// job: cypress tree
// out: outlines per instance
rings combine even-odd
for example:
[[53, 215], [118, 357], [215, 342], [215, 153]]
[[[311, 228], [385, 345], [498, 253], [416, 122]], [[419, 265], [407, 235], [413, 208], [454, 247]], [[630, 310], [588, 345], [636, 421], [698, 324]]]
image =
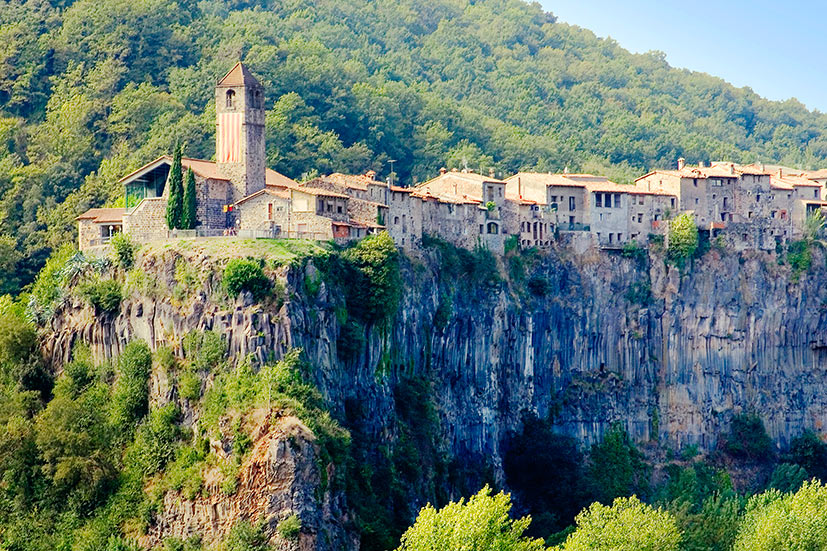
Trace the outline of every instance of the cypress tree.
[[196, 223], [196, 200], [195, 177], [194, 173], [190, 167], [186, 174], [183, 198], [182, 225], [182, 229], [195, 229]]
[[169, 194], [166, 215], [166, 221], [169, 229], [182, 229], [183, 193], [182, 156], [182, 145], [176, 144], [173, 157], [173, 161], [169, 179]]

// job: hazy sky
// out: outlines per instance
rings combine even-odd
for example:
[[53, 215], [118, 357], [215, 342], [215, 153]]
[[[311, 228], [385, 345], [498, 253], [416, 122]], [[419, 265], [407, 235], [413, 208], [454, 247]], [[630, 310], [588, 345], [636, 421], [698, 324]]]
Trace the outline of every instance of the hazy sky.
[[564, 22], [587, 28], [602, 37], [610, 36], [623, 47], [633, 52], [664, 51], [670, 65], [704, 72], [721, 77], [739, 87], [748, 86], [764, 97], [780, 100], [794, 97], [809, 107], [827, 113], [827, 24], [827, 1], [799, 0], [776, 1], [754, 0], [683, 0], [540, 0], [541, 5]]

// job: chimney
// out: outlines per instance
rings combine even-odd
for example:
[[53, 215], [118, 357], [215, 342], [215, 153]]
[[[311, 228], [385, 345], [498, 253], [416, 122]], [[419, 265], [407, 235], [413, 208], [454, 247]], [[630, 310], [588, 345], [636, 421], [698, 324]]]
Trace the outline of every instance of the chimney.
[[783, 169], [779, 167], [778, 172], [778, 176], [779, 178], [783, 177]]
[[455, 167], [451, 169], [451, 172], [455, 173], [458, 172], [458, 169]]
[[522, 193], [521, 180], [519, 175], [517, 180], [518, 186], [518, 197], [521, 198], [522, 198]]
[[678, 170], [682, 170], [685, 166], [685, 159], [682, 157], [680, 157], [677, 161], [677, 166]]
[[704, 168], [704, 161], [699, 161], [698, 166], [700, 168]]
[[569, 172], [569, 167], [567, 166], [565, 166], [563, 172], [564, 174], [568, 174]]
[[489, 177], [491, 178], [495, 178], [495, 170], [492, 168], [490, 168], [489, 171]]
[[734, 163], [729, 164], [730, 174], [734, 174], [735, 172], [735, 167]]
[[439, 174], [442, 175], [446, 174], [447, 173], [447, 169], [444, 167], [443, 167], [439, 169]]
[[369, 171], [365, 173], [365, 175], [369, 180], [373, 181], [375, 180], [376, 172], [372, 170]]

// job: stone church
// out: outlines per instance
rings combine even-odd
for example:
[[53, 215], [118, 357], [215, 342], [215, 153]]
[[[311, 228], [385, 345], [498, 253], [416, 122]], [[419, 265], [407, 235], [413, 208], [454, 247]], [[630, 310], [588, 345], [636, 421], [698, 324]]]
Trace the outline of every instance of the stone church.
[[[216, 154], [215, 161], [184, 158], [181, 163], [184, 170], [192, 169], [196, 178], [197, 218], [196, 231], [202, 236], [223, 235], [235, 232], [240, 224], [240, 217], [235, 205], [243, 199], [268, 188], [281, 192], [299, 186], [296, 182], [277, 172], [266, 168], [265, 138], [264, 133], [265, 115], [264, 90], [261, 84], [242, 63], [238, 62], [217, 84], [215, 90], [216, 118]], [[79, 226], [79, 245], [81, 250], [106, 243], [113, 234], [122, 231], [130, 234], [136, 241], [144, 242], [168, 237], [165, 215], [169, 192], [167, 184], [173, 160], [171, 156], [161, 156], [118, 181], [125, 188], [125, 209], [91, 209], [77, 218]]]

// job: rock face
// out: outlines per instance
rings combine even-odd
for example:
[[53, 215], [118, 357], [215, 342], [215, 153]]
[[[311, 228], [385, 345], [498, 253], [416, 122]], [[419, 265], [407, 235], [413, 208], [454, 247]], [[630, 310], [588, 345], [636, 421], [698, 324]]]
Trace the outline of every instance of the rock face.
[[[240, 520], [247, 520], [254, 524], [263, 523], [274, 544], [285, 551], [332, 550], [355, 548], [358, 544], [342, 525], [347, 519], [338, 499], [322, 489], [317, 463], [318, 454], [313, 433], [296, 418], [291, 416], [278, 419], [265, 418], [253, 434], [254, 448], [240, 469], [237, 490], [230, 496], [224, 495], [214, 482], [207, 482], [204, 494], [210, 496], [187, 500], [177, 492], [170, 492], [164, 497], [163, 512], [141, 543], [150, 548], [161, 545], [164, 538], [173, 537], [184, 539], [198, 533], [209, 543], [227, 536], [234, 525]], [[294, 514], [302, 519], [304, 530], [294, 539], [285, 539], [277, 532], [278, 523]]]
[[[405, 285], [402, 307], [388, 331], [367, 329], [362, 349], [345, 362], [336, 345], [342, 329], [335, 313], [337, 299], [323, 282], [314, 297], [304, 292], [308, 266], [281, 271], [288, 298], [281, 307], [256, 305], [243, 297], [231, 305], [212, 302], [209, 280], [186, 306], [173, 306], [167, 297], [138, 295], [126, 300], [118, 316], [96, 320], [80, 306], [68, 307], [55, 318], [45, 348], [57, 366], [68, 357], [74, 340], [87, 340], [100, 358], [116, 355], [131, 338], [144, 338], [153, 347], [176, 342], [191, 329], [215, 329], [227, 337], [232, 356], [277, 357], [293, 346], [303, 348], [314, 369], [312, 378], [340, 417], [351, 402], [370, 414], [358, 429], [378, 443], [393, 436], [394, 387], [404, 373], [427, 377], [439, 418], [440, 440], [450, 455], [468, 462], [482, 458], [502, 481], [501, 444], [510, 431], [518, 430], [525, 412], [551, 418], [557, 429], [586, 443], [594, 441], [617, 419], [637, 441], [660, 440], [677, 449], [695, 443], [702, 449], [712, 449], [734, 413], [751, 410], [761, 416], [771, 437], [781, 446], [805, 429], [823, 430], [827, 416], [827, 275], [821, 253], [814, 254], [813, 267], [795, 283], [788, 267], [779, 266], [774, 255], [758, 253], [725, 254], [712, 249], [685, 276], [656, 257], [645, 263], [617, 255], [555, 251], [543, 260], [535, 275], [545, 280], [545, 296], [520, 295], [504, 287], [485, 288], [472, 280], [449, 286], [440, 283], [438, 263], [430, 256], [403, 262]], [[261, 512], [267, 519], [301, 505], [291, 501], [280, 505], [290, 483], [274, 477], [268, 505], [259, 490], [249, 490], [256, 507], [242, 511], [239, 504], [223, 503], [224, 510], [244, 515]], [[197, 504], [176, 507], [168, 503], [171, 519], [160, 530], [173, 533], [192, 522], [204, 523], [217, 505]], [[275, 472], [280, 457], [294, 465], [293, 479], [312, 477], [296, 451], [279, 448], [281, 440], [271, 438], [263, 472]], [[144, 269], [172, 285], [175, 259], [171, 252], [167, 257], [144, 259]], [[317, 506], [315, 531], [340, 522], [327, 506]], [[435, 313], [448, 296], [452, 305], [447, 323], [434, 323]], [[345, 529], [330, 530], [340, 542], [348, 540]], [[316, 540], [309, 548], [326, 549]]]

